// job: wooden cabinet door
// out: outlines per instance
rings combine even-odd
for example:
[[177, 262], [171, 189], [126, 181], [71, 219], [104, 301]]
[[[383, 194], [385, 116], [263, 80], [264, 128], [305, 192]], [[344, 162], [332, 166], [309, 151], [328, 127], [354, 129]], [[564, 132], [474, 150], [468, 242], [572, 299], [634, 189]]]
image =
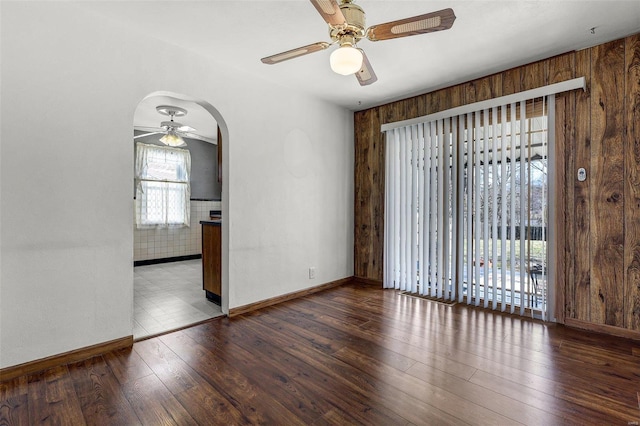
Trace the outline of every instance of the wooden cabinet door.
[[203, 289], [217, 296], [221, 296], [221, 226], [202, 224], [202, 250], [203, 272]]

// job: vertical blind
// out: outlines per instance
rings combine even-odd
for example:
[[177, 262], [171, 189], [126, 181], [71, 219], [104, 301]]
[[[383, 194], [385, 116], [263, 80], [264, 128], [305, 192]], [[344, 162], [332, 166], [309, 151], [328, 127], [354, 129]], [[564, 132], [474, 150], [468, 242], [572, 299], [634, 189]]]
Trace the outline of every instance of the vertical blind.
[[549, 305], [548, 294], [549, 284], [548, 257], [549, 173], [551, 169], [553, 114], [548, 114], [548, 106], [554, 104], [554, 94], [533, 100], [514, 102], [398, 127], [386, 130], [385, 198], [384, 287], [444, 300], [461, 302], [514, 313], [527, 314], [546, 319]]

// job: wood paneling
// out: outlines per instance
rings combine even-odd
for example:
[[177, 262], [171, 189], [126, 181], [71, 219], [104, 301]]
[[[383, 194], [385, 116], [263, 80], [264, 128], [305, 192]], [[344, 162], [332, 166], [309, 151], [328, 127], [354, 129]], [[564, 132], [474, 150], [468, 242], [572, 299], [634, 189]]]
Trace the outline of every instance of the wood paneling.
[[[502, 78], [502, 74], [496, 74], [475, 80], [466, 84], [464, 88], [465, 96], [465, 103], [471, 103], [478, 102], [501, 96], [503, 95], [502, 90], [503, 79]], [[437, 112], [435, 111], [430, 111], [430, 113]]]
[[539, 87], [544, 86], [548, 84], [549, 66], [549, 62], [552, 60], [546, 60], [533, 63], [523, 66], [521, 71], [522, 83], [521, 90], [530, 90]]
[[[501, 72], [458, 85], [355, 113], [355, 183], [356, 197], [355, 220], [355, 277], [373, 281], [382, 281], [383, 224], [384, 220], [384, 145], [380, 128], [382, 124], [428, 114], [463, 104], [472, 103], [577, 77], [585, 77], [588, 89], [560, 95], [557, 99], [556, 145], [558, 190], [556, 194], [558, 241], [556, 289], [557, 300], [556, 317], [561, 321], [566, 318], [588, 324], [605, 325], [640, 332], [640, 204], [640, 35], [632, 36], [591, 48], [565, 54]], [[583, 167], [587, 172], [587, 181], [577, 182], [577, 169]]]
[[[356, 185], [355, 198], [355, 211], [361, 212], [360, 216], [364, 219], [382, 218], [384, 206], [384, 168], [377, 165], [384, 162], [384, 158], [382, 134], [380, 130], [379, 110], [372, 109], [355, 115], [355, 126], [361, 130], [355, 133], [355, 181], [363, 184]], [[379, 220], [364, 220], [355, 222], [354, 251], [354, 257], [361, 261], [354, 263], [354, 275], [365, 277], [382, 277], [383, 222]], [[370, 255], [375, 252], [381, 256]]]
[[610, 72], [614, 70], [622, 71], [624, 67], [624, 41], [616, 41], [592, 48], [591, 115], [592, 142], [591, 147], [591, 193], [590, 238], [592, 257], [591, 267], [590, 322], [623, 327], [623, 287], [624, 231], [624, 129], [623, 125], [624, 109], [624, 72]]
[[[572, 148], [574, 135], [575, 99], [575, 91], [557, 95], [556, 100], [555, 142], [556, 176], [555, 186], [558, 192], [556, 199], [555, 224], [557, 235], [557, 241], [558, 261], [555, 278], [556, 282], [564, 283], [571, 279], [573, 272], [573, 262], [568, 261], [573, 258], [573, 244], [568, 243], [568, 233], [564, 224], [570, 223], [573, 210], [573, 186], [567, 184], [567, 177], [572, 178], [575, 168], [575, 159]], [[575, 77], [574, 72], [575, 68], [574, 55], [570, 54], [564, 54], [550, 59], [548, 68], [549, 76], [547, 84], [551, 84], [568, 80]], [[573, 294], [566, 296], [566, 289], [564, 285], [556, 286], [556, 305], [555, 316], [558, 322], [563, 323], [567, 309], [567, 299], [572, 300]]]
[[[513, 94], [522, 91], [522, 85], [521, 76], [522, 68], [513, 68], [502, 73], [502, 96]], [[471, 103], [468, 100], [467, 103]]]
[[625, 319], [625, 328], [640, 331], [640, 37], [629, 37], [625, 45], [626, 92], [627, 96], [626, 111], [625, 178], [625, 255], [624, 259], [625, 305], [624, 309]]
[[[591, 274], [590, 217], [591, 207], [590, 192], [592, 171], [591, 164], [591, 49], [586, 49], [576, 53], [576, 76], [585, 76], [588, 89], [586, 92], [580, 91], [576, 92], [575, 135], [574, 151], [575, 155], [575, 169], [569, 173], [572, 177], [568, 184], [573, 182], [574, 196], [574, 213], [572, 221], [567, 222], [574, 236], [568, 236], [569, 244], [573, 239], [575, 250], [575, 255], [572, 259], [574, 272], [574, 280], [566, 282], [566, 295], [573, 294], [573, 300], [569, 300], [569, 311], [567, 317], [589, 322], [590, 314]], [[588, 179], [582, 182], [576, 180], [577, 168], [585, 168]]]

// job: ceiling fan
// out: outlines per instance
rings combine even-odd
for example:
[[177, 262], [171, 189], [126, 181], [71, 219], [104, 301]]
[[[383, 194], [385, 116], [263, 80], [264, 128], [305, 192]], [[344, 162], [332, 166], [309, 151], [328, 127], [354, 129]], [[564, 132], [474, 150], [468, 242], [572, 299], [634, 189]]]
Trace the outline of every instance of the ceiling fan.
[[336, 0], [310, 0], [319, 13], [329, 26], [329, 33], [332, 43], [324, 42], [319, 42], [266, 57], [260, 60], [266, 64], [274, 64], [326, 49], [336, 43], [341, 46], [330, 55], [330, 64], [333, 71], [343, 75], [355, 74], [360, 85], [365, 86], [376, 82], [377, 78], [363, 50], [355, 46], [363, 37], [373, 41], [385, 40], [450, 29], [456, 18], [452, 8], [444, 9], [439, 11], [376, 25], [366, 28], [364, 10], [353, 3], [353, 0], [341, 0], [339, 6]]
[[186, 109], [175, 106], [161, 105], [156, 107], [157, 112], [163, 115], [170, 117], [170, 121], [162, 121], [159, 128], [143, 128], [147, 131], [151, 130], [150, 132], [134, 136], [134, 140], [146, 136], [163, 133], [164, 135], [158, 140], [166, 145], [177, 147], [186, 146], [186, 144], [182, 137], [183, 136], [187, 137], [192, 136], [197, 137], [199, 136], [192, 133], [198, 130], [174, 121], [174, 117], [181, 117], [186, 115], [188, 111]]

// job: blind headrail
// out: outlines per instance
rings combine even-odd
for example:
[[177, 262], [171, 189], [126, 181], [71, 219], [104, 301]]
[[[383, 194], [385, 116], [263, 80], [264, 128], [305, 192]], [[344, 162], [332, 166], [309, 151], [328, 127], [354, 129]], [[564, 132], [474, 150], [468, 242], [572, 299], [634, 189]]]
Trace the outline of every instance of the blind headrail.
[[382, 132], [402, 127], [448, 118], [495, 107], [528, 100], [581, 88], [586, 91], [586, 82], [585, 77], [577, 78], [537, 88], [479, 102], [468, 104], [427, 115], [411, 119], [390, 123], [383, 124], [381, 127]]

